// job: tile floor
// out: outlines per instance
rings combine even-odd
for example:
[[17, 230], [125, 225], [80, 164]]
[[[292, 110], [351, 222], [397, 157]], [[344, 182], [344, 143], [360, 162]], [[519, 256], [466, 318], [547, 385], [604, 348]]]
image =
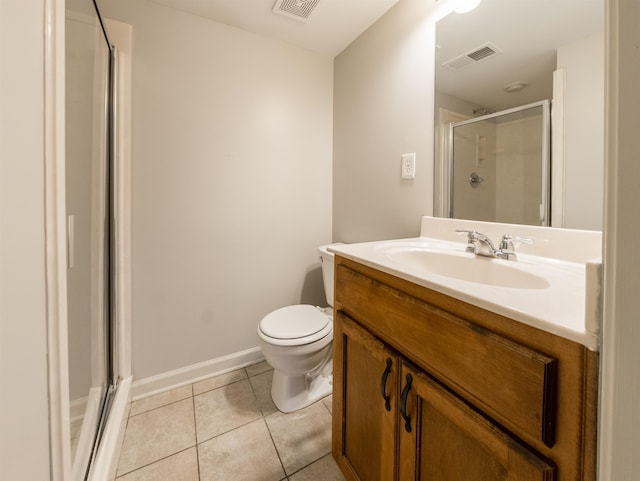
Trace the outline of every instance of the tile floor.
[[344, 479], [330, 455], [331, 443], [331, 400], [330, 396], [302, 410], [288, 414], [279, 413], [271, 400], [270, 388], [273, 371], [266, 362], [258, 364], [136, 401], [132, 403], [117, 473], [117, 481], [228, 481], [343, 481]]

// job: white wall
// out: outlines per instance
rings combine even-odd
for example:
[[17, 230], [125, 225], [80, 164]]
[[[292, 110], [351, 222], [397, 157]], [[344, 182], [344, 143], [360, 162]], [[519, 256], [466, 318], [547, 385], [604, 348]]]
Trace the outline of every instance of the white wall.
[[50, 479], [49, 450], [45, 279], [44, 208], [44, 139], [43, 122], [44, 16], [42, 0], [0, 1], [0, 280], [0, 479], [20, 481]]
[[[419, 235], [420, 217], [433, 212], [433, 152], [434, 112], [433, 108], [434, 56], [435, 26], [430, 16], [435, 9], [435, 2], [422, 0], [402, 0], [335, 59], [334, 94], [334, 167], [333, 218], [334, 240], [348, 242]], [[417, 153], [415, 180], [401, 180], [400, 160], [402, 153]]]
[[637, 292], [640, 281], [640, 257], [638, 253], [638, 239], [640, 235], [640, 217], [637, 210], [638, 198], [637, 180], [640, 176], [640, 139], [637, 120], [640, 109], [640, 96], [637, 89], [640, 82], [640, 29], [640, 1], [609, 0], [607, 15], [607, 134], [606, 191], [604, 237], [604, 265], [605, 273], [603, 342], [602, 355], [599, 440], [600, 450], [599, 481], [636, 481], [640, 472], [640, 457], [637, 450], [640, 445], [640, 349], [640, 297]]
[[102, 3], [103, 15], [133, 25], [132, 278], [132, 365], [135, 380], [258, 346], [256, 325], [268, 311], [294, 302], [324, 303], [317, 246], [331, 241], [332, 60], [328, 57], [143, 0], [115, 0]]
[[434, 101], [436, 112], [441, 108], [453, 111], [467, 116], [468, 117], [474, 117], [475, 115], [473, 111], [475, 109], [482, 109], [483, 107], [479, 105], [471, 103], [465, 100], [437, 91], [434, 94]]
[[565, 147], [565, 227], [572, 228], [598, 230], [602, 230], [604, 157], [604, 70], [605, 66], [604, 51], [604, 33], [600, 33], [558, 48], [557, 57], [557, 67], [566, 69], [566, 84], [565, 123], [566, 128]]

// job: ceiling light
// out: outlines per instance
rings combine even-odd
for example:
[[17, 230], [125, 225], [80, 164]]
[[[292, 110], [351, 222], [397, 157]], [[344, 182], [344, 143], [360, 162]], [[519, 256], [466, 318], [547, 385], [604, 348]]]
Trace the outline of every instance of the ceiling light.
[[476, 8], [481, 2], [481, 0], [460, 0], [458, 3], [458, 7], [453, 10], [457, 13], [464, 13], [469, 12]]
[[516, 81], [505, 86], [504, 89], [507, 93], [515, 93], [520, 91], [527, 87], [529, 83], [525, 81]]

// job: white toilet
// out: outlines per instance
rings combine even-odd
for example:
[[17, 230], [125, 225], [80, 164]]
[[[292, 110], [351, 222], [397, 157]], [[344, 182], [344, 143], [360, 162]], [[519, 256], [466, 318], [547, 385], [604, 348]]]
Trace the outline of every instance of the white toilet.
[[[293, 305], [278, 309], [266, 315], [259, 323], [258, 332], [261, 349], [266, 360], [274, 369], [271, 391], [273, 402], [280, 411], [287, 413], [303, 408], [328, 395], [332, 390], [332, 360], [333, 314], [332, 307], [322, 308], [310, 305]], [[326, 296], [329, 306], [333, 306], [334, 255], [327, 250], [327, 246], [320, 246], [319, 250], [322, 263], [322, 272]]]

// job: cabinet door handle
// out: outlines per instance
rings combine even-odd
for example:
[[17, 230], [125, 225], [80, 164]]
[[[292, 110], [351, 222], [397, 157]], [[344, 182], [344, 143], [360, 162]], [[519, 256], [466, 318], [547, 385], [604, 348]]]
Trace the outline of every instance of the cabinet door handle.
[[387, 380], [391, 370], [392, 362], [391, 358], [387, 358], [386, 363], [386, 367], [382, 376], [381, 381], [381, 393], [383, 398], [385, 402], [385, 407], [386, 411], [391, 411], [390, 399], [390, 395], [386, 395], [386, 388]]
[[403, 418], [405, 422], [405, 428], [406, 432], [411, 433], [412, 430], [410, 421], [410, 417], [408, 416], [406, 408], [408, 395], [411, 388], [412, 382], [412, 378], [411, 374], [406, 374], [406, 384], [401, 394], [400, 401], [400, 411]]

